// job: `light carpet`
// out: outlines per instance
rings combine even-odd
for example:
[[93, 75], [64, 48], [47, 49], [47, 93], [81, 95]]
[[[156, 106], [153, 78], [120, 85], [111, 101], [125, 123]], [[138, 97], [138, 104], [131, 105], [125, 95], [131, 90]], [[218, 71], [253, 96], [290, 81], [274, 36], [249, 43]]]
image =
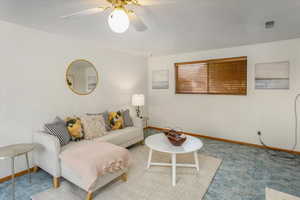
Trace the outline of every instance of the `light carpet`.
[[[111, 183], [97, 191], [94, 195], [95, 200], [160, 200], [181, 200], [185, 199], [192, 200], [199, 200], [203, 198], [219, 167], [222, 161], [213, 157], [203, 155], [199, 154], [199, 161], [200, 169], [199, 173], [195, 168], [177, 168], [177, 183], [175, 187], [172, 186], [171, 181], [171, 167], [165, 167], [153, 166], [149, 169], [146, 169], [146, 165], [148, 156], [148, 147], [141, 145], [140, 145], [130, 148], [133, 162], [128, 174], [128, 182], [116, 181]], [[81, 200], [85, 198], [86, 192], [67, 181], [63, 181], [59, 189], [51, 189], [32, 196], [32, 200]], [[158, 152], [153, 152], [153, 162], [170, 162], [170, 155]], [[194, 163], [193, 154], [186, 154], [184, 155], [178, 155], [177, 160], [178, 163]]]
[[292, 196], [292, 195], [281, 192], [268, 188], [266, 188], [266, 200], [300, 200], [300, 198], [295, 196]]

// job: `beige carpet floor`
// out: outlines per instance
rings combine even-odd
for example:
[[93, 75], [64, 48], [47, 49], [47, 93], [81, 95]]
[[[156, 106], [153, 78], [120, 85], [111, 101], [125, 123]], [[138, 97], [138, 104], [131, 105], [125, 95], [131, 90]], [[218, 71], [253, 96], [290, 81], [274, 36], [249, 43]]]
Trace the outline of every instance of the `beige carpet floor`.
[[[94, 199], [97, 200], [164, 200], [181, 200], [185, 199], [192, 200], [201, 200], [205, 194], [217, 171], [222, 161], [215, 158], [199, 154], [200, 170], [198, 173], [195, 168], [177, 168], [177, 185], [172, 188], [171, 181], [171, 167], [163, 167], [153, 166], [149, 169], [146, 169], [146, 165], [148, 156], [148, 148], [142, 145], [138, 145], [130, 149], [133, 159], [133, 163], [128, 174], [128, 182], [117, 181], [109, 184], [95, 193]], [[32, 200], [81, 200], [85, 198], [86, 193], [72, 184], [66, 181], [63, 181], [59, 189], [51, 189], [32, 196]], [[153, 162], [170, 162], [170, 155], [157, 152], [153, 152]], [[179, 163], [194, 162], [193, 155], [191, 154], [177, 156], [177, 160]]]
[[300, 198], [295, 196], [294, 196], [281, 192], [268, 188], [266, 188], [266, 200], [300, 200]]

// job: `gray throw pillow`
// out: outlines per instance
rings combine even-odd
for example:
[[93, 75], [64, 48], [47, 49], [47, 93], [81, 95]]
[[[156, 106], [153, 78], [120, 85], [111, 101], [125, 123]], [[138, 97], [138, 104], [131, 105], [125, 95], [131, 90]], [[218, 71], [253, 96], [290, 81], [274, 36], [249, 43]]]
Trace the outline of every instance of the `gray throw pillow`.
[[122, 111], [122, 115], [124, 123], [124, 127], [130, 127], [134, 126], [132, 118], [131, 118], [129, 109], [124, 110], [126, 111]]
[[102, 113], [87, 113], [87, 115], [95, 116], [96, 115], [102, 115], [105, 123], [105, 127], [106, 131], [111, 131], [110, 123], [109, 118], [109, 113], [110, 112], [106, 111]]
[[44, 126], [46, 131], [51, 135], [56, 136], [59, 140], [61, 146], [63, 146], [69, 143], [71, 139], [71, 138], [67, 129], [66, 125], [64, 121], [58, 117], [53, 121], [55, 122], [45, 124]]

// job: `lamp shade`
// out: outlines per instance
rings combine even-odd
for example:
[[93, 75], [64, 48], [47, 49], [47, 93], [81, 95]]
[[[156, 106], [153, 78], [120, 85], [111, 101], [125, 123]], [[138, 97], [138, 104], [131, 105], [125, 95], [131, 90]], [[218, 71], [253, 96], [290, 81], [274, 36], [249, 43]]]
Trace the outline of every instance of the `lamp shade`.
[[145, 99], [143, 94], [134, 94], [132, 97], [132, 105], [135, 106], [143, 106], [145, 103]]

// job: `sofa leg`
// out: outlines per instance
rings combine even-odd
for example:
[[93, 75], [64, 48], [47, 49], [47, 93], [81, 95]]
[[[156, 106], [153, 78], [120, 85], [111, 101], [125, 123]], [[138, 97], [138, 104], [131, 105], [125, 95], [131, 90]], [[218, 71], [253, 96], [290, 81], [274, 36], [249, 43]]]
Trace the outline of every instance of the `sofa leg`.
[[128, 177], [127, 173], [125, 173], [121, 175], [121, 180], [124, 180], [122, 181], [127, 182], [128, 178]]
[[60, 178], [58, 177], [53, 177], [53, 187], [55, 188], [59, 188], [60, 186]]
[[38, 166], [34, 166], [32, 171], [35, 173], [39, 170]]
[[86, 198], [86, 200], [92, 200], [93, 198], [93, 193], [92, 192], [88, 192]]

